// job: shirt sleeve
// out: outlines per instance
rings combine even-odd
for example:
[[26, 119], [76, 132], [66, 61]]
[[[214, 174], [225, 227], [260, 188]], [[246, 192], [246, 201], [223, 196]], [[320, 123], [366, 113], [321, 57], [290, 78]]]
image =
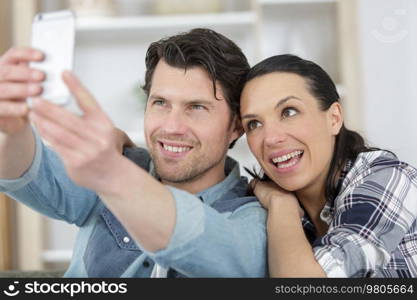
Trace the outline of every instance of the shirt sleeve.
[[218, 212], [210, 206], [206, 205], [193, 195], [168, 186], [176, 202], [176, 223], [174, 232], [168, 245], [165, 249], [146, 253], [159, 264], [166, 268], [170, 267], [189, 277], [263, 277], [267, 276], [266, 263], [266, 212], [257, 201], [247, 203], [229, 215]]
[[68, 176], [61, 160], [54, 151], [42, 143], [41, 139], [35, 129], [32, 130], [35, 138], [35, 155], [32, 163], [28, 170], [20, 177], [16, 179], [4, 179], [0, 180], [0, 192], [5, 193], [12, 198], [47, 216], [57, 219], [64, 220], [70, 223], [74, 223], [80, 226], [86, 219], [89, 213], [97, 202], [99, 197], [92, 191], [76, 185]]
[[327, 234], [313, 244], [315, 256], [318, 262], [329, 277], [371, 277], [376, 274], [376, 269], [386, 266], [391, 258], [391, 254], [398, 246], [415, 221], [417, 214], [417, 191], [416, 187], [417, 177], [415, 169], [405, 164], [393, 166], [373, 170], [361, 180], [335, 200], [335, 213]]

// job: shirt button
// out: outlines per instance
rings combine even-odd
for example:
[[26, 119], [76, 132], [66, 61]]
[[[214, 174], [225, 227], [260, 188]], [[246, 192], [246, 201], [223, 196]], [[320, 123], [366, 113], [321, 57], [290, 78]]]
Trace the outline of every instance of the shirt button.
[[150, 266], [150, 265], [148, 261], [144, 261], [143, 264], [144, 267], [146, 268]]
[[326, 219], [330, 217], [330, 212], [326, 211], [323, 211], [322, 213], [322, 217]]
[[123, 238], [123, 242], [125, 243], [129, 243], [130, 242], [130, 238], [126, 236]]

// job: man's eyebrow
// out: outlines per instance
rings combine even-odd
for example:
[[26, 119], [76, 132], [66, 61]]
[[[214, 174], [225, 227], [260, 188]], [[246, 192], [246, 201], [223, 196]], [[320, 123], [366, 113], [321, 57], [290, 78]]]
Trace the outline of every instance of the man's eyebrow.
[[157, 94], [152, 94], [149, 96], [149, 100], [154, 99], [164, 99], [166, 98], [162, 96]]
[[[182, 103], [186, 105], [198, 105], [196, 104], [205, 105], [210, 107], [214, 107], [214, 105], [213, 101], [202, 99], [192, 99], [188, 100], [183, 100]], [[167, 100], [167, 98], [159, 94], [152, 94], [149, 96], [149, 100], [156, 100], [154, 99], [163, 100]]]
[[[288, 101], [292, 99], [296, 99], [297, 100], [302, 101], [301, 99], [295, 96], [288, 96], [278, 101], [278, 103], [276, 104], [274, 109], [276, 109], [284, 104]], [[254, 118], [258, 116], [255, 114], [246, 114], [241, 117], [242, 121], [244, 119]]]
[[210, 107], [214, 107], [213, 101], [200, 99], [192, 99], [194, 100], [189, 100], [183, 101], [188, 105], [197, 105], [197, 104], [201, 105], [205, 105]]

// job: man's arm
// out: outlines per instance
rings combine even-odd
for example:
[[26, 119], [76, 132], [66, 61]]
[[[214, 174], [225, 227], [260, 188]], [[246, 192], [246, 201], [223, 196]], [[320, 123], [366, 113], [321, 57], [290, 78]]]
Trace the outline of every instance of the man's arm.
[[0, 57], [0, 178], [7, 179], [19, 178], [30, 166], [34, 157], [35, 149], [35, 141], [27, 117], [29, 110], [25, 100], [27, 97], [39, 95], [42, 90], [40, 84], [45, 76], [41, 71], [29, 68], [29, 62], [42, 60], [43, 56], [41, 52], [27, 48], [13, 48]]
[[[27, 48], [15, 49], [10, 50], [0, 57], [0, 191], [6, 193], [13, 198], [48, 216], [79, 224], [84, 218], [88, 211], [87, 207], [91, 207], [96, 201], [97, 196], [93, 192], [77, 186], [69, 179], [61, 162], [54, 152], [43, 145], [39, 137], [31, 127], [28, 119], [29, 109], [25, 98], [39, 95], [42, 90], [41, 83], [45, 77], [42, 72], [29, 67], [29, 62], [42, 60], [43, 56], [41, 52]], [[112, 131], [114, 145], [121, 153], [123, 146], [133, 146], [133, 144], [124, 132], [113, 127]]]
[[33, 160], [35, 152], [35, 143], [33, 134], [30, 126], [28, 125], [18, 132], [13, 134], [6, 134], [2, 132], [0, 134], [0, 179], [12, 179], [20, 177], [29, 167]]
[[[209, 206], [202, 203], [200, 199], [184, 191], [169, 187], [176, 204], [176, 221], [174, 230], [169, 243], [164, 249], [147, 254], [159, 264], [166, 268], [170, 267], [189, 277], [267, 277], [266, 240], [266, 213], [256, 200], [241, 206], [233, 212], [221, 213]], [[235, 201], [231, 199], [227, 201]]]
[[33, 130], [35, 141], [35, 155], [31, 165], [20, 177], [13, 179], [0, 179], [0, 191], [5, 193], [12, 198], [49, 217], [80, 225], [85, 221], [91, 209], [96, 203], [98, 198], [95, 192], [76, 185], [67, 175], [61, 160], [53, 150], [43, 144], [39, 135]]
[[168, 244], [174, 230], [176, 215], [175, 202], [173, 196], [166, 187], [142, 169], [139, 168], [132, 162], [122, 157], [119, 163], [115, 164], [110, 176], [108, 189], [102, 192], [98, 192], [101, 198], [130, 232], [137, 242], [141, 245], [148, 251], [156, 251], [165, 248]]
[[32, 110], [29, 115], [41, 135], [59, 155], [69, 177], [77, 184], [97, 193], [117, 217], [122, 221], [126, 228], [146, 250], [153, 251], [163, 248], [167, 245], [175, 224], [175, 204], [172, 196], [166, 187], [126, 158], [122, 156], [115, 142], [114, 126], [109, 118], [100, 108], [95, 100], [74, 76], [67, 72], [62, 76], [77, 100], [79, 106], [83, 112], [83, 116], [76, 116], [67, 110], [52, 103], [34, 98]]

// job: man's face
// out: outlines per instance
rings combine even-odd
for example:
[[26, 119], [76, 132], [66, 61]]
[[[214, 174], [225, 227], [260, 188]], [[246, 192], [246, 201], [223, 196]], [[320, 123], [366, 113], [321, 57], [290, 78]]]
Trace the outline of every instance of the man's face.
[[158, 174], [164, 182], [178, 184], [193, 182], [200, 180], [215, 181], [224, 175], [224, 159], [230, 143], [239, 137], [240, 133], [235, 126], [235, 122], [231, 120], [230, 111], [220, 86], [217, 84], [217, 100], [214, 95], [212, 81], [209, 76], [203, 69], [198, 67], [183, 69], [169, 66], [164, 60], [160, 60], [154, 72], [145, 114], [145, 134], [147, 144]]

